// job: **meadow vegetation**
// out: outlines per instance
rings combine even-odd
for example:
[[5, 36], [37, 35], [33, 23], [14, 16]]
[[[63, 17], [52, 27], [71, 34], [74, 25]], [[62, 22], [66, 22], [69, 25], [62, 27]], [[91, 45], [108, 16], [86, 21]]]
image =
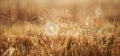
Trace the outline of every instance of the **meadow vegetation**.
[[[74, 1], [70, 0], [69, 2], [64, 2], [57, 0], [53, 2], [47, 2], [42, 0], [38, 1], [38, 0], [33, 1], [31, 0], [28, 2], [28, 0], [0, 0], [0, 56], [120, 56], [120, 17], [119, 4], [120, 1], [116, 0], [112, 1], [112, 0], [108, 1], [110, 0], [102, 1], [104, 0], [97, 1], [95, 0], [91, 1], [87, 0], [83, 1], [82, 0], [78, 1], [81, 3], [75, 3], [77, 2], [72, 3], [70, 3]], [[50, 33], [46, 33], [46, 31], [48, 32]], [[55, 2], [58, 1], [60, 2]], [[56, 26], [57, 24], [57, 28]], [[47, 25], [47, 29], [46, 27]], [[55, 31], [55, 35], [54, 33]]]

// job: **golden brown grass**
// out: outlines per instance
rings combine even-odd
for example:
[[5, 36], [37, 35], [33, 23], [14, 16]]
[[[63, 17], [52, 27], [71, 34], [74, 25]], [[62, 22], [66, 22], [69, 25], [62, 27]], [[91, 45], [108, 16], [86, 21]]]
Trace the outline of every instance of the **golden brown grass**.
[[91, 33], [90, 34], [83, 31], [84, 34], [80, 33], [82, 34], [76, 37], [74, 36], [69, 36], [59, 35], [55, 37], [51, 36], [52, 37], [48, 36], [44, 35], [46, 34], [39, 34], [38, 36], [34, 36], [37, 34], [29, 31], [29, 34], [28, 32], [24, 35], [20, 37], [19, 35], [13, 36], [9, 36], [5, 35], [5, 33], [0, 35], [0, 55], [7, 56], [120, 56], [120, 38], [119, 33], [120, 33], [119, 29], [117, 28], [119, 30], [117, 30], [114, 32], [113, 33], [111, 32], [104, 34], [100, 34], [96, 32], [96, 34], [94, 33], [92, 33], [91, 30], [87, 30], [87, 32], [91, 32]]
[[[109, 0], [98, 2], [97, 0], [89, 1], [85, 0], [87, 1], [80, 0], [79, 2], [73, 0], [70, 1], [70, 4], [65, 2], [64, 4], [61, 0], [59, 0], [60, 2], [53, 2], [45, 0], [46, 1], [40, 0], [41, 1], [35, 0], [36, 1], [31, 0], [27, 1], [29, 0], [0, 0], [0, 56], [120, 56], [120, 29], [119, 25], [120, 19], [119, 17], [114, 18], [115, 16], [119, 16], [120, 12], [119, 11], [119, 4], [120, 4], [118, 0], [113, 1], [109, 1]], [[55, 23], [60, 26], [60, 30], [58, 34], [54, 36], [49, 36], [44, 32], [45, 26], [45, 25], [47, 21], [50, 21]], [[110, 21], [107, 20], [109, 20], [114, 23], [107, 23]], [[72, 1], [73, 3], [72, 5], [71, 3]]]

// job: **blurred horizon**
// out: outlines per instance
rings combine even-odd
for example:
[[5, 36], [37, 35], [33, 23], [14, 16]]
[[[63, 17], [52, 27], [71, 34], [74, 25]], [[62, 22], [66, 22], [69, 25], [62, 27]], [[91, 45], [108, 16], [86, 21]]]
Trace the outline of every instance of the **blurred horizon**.
[[[95, 16], [97, 18], [101, 18], [106, 20], [107, 19], [113, 18], [117, 16], [120, 16], [120, 1], [118, 0], [91, 0], [93, 1], [87, 0], [62, 0], [64, 1], [60, 0], [50, 0], [52, 1], [46, 0], [0, 0], [0, 16], [2, 16], [1, 20], [0, 18], [1, 22], [3, 17], [3, 22], [5, 19], [6, 21], [8, 17], [9, 18], [8, 21], [10, 20], [14, 20], [13, 21], [17, 19], [28, 21], [29, 21], [29, 17], [30, 18], [33, 16], [39, 17], [46, 20], [46, 19], [50, 19], [50, 17], [53, 19], [57, 17], [70, 18], [78, 18], [74, 20], [79, 20], [79, 21], [83, 19], [83, 20], [87, 18], [88, 16], [92, 17]], [[4, 17], [5, 16], [7, 17]]]

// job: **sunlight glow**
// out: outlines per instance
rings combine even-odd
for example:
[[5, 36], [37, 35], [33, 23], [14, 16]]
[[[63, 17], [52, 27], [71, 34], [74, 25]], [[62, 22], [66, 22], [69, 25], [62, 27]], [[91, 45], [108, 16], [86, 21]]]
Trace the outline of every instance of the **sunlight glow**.
[[54, 35], [58, 34], [59, 30], [59, 26], [56, 24], [51, 22], [47, 22], [45, 26], [45, 33], [48, 35]]

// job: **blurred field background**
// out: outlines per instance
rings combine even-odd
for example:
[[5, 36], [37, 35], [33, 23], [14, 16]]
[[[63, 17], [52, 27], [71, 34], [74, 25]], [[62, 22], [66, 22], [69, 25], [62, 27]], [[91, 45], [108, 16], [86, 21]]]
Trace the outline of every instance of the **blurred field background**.
[[52, 1], [46, 0], [0, 0], [0, 56], [120, 56], [120, 5], [120, 1], [118, 0], [91, 0], [93, 1], [87, 0], [61, 0], [50, 0]]

